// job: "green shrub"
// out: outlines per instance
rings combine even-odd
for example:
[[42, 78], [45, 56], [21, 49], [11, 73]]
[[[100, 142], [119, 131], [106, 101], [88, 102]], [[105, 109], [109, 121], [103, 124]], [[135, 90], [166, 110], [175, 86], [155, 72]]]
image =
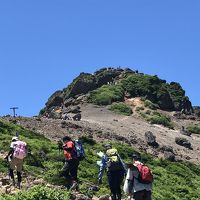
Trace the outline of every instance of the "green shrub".
[[144, 110], [144, 107], [136, 107], [136, 111], [139, 111]]
[[169, 128], [173, 129], [173, 125], [170, 118], [158, 112], [152, 112], [148, 110], [147, 112], [146, 110], [146, 113], [141, 112], [140, 115], [152, 124], [159, 124]]
[[120, 103], [122, 102], [118, 103], [114, 103], [110, 106], [109, 110], [110, 110], [116, 113], [125, 115], [130, 116], [132, 114], [132, 110], [129, 106], [124, 103]]
[[124, 92], [123, 88], [119, 85], [104, 85], [96, 90], [92, 91], [88, 99], [89, 102], [92, 103], [99, 105], [109, 105], [113, 103], [111, 102], [122, 101], [123, 101], [124, 97]]
[[189, 125], [186, 129], [187, 131], [191, 133], [200, 134], [200, 127], [192, 125], [190, 127]]
[[155, 110], [159, 108], [159, 106], [153, 103], [149, 100], [145, 100], [144, 103], [145, 107], [147, 107], [153, 110]]

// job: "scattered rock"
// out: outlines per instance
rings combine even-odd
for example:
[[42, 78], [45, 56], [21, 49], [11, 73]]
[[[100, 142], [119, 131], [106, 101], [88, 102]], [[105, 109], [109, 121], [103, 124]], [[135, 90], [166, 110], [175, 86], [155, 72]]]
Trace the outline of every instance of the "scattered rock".
[[153, 147], [157, 148], [159, 145], [156, 141], [156, 135], [155, 137], [151, 131], [147, 131], [146, 133], [145, 131], [145, 139], [148, 145], [152, 146]]
[[160, 150], [163, 152], [169, 152], [173, 153], [173, 147], [172, 146], [168, 146], [164, 145], [160, 147]]
[[185, 130], [184, 126], [182, 126], [182, 130], [181, 128], [180, 132], [182, 135], [191, 136], [191, 133]]
[[181, 146], [184, 146], [185, 148], [192, 149], [191, 144], [186, 138], [178, 137], [176, 137], [175, 140], [176, 143]]
[[165, 151], [164, 154], [164, 158], [170, 161], [175, 161], [175, 156], [173, 152], [171, 152]]

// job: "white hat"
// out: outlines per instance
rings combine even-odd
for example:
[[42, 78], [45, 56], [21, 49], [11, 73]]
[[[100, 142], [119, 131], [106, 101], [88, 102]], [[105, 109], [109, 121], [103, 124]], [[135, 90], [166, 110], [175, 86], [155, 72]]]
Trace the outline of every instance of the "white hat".
[[18, 137], [14, 136], [13, 138], [12, 136], [12, 141], [18, 141]]

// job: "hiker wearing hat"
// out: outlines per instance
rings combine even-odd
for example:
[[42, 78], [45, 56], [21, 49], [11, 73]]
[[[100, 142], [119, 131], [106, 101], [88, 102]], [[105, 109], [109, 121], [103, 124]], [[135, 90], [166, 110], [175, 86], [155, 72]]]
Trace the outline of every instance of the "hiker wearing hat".
[[139, 154], [133, 154], [132, 157], [133, 162], [128, 169], [124, 185], [124, 191], [128, 197], [129, 200], [133, 198], [135, 199], [133, 200], [152, 200], [151, 195], [153, 179], [153, 176], [151, 171], [149, 167], [141, 162], [141, 158]]
[[21, 141], [20, 141], [18, 137], [13, 137], [12, 140], [10, 147], [10, 150], [8, 154], [8, 155], [4, 158], [8, 160], [9, 164], [9, 174], [13, 182], [14, 187], [15, 185], [14, 170], [16, 169], [17, 173], [17, 177], [18, 183], [17, 181], [17, 186], [20, 190], [21, 186], [21, 183], [22, 179], [21, 174], [23, 165], [23, 161], [27, 154], [27, 144], [25, 142]]
[[98, 177], [98, 183], [101, 184], [104, 171], [107, 170], [107, 175], [109, 187], [111, 192], [111, 196], [112, 200], [121, 200], [121, 186], [124, 176], [126, 173], [126, 167], [119, 154], [118, 153], [117, 149], [114, 148], [113, 149], [111, 144], [108, 144], [104, 145], [105, 149], [105, 153], [102, 157], [100, 164], [99, 172]]

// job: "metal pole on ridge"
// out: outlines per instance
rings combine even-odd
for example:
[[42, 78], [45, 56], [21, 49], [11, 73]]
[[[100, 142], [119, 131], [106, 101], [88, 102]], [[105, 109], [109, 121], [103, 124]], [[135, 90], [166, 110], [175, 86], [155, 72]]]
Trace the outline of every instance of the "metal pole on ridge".
[[11, 107], [10, 109], [14, 110], [13, 111], [13, 117], [17, 116], [16, 115], [16, 114], [15, 110], [19, 108], [17, 107]]

